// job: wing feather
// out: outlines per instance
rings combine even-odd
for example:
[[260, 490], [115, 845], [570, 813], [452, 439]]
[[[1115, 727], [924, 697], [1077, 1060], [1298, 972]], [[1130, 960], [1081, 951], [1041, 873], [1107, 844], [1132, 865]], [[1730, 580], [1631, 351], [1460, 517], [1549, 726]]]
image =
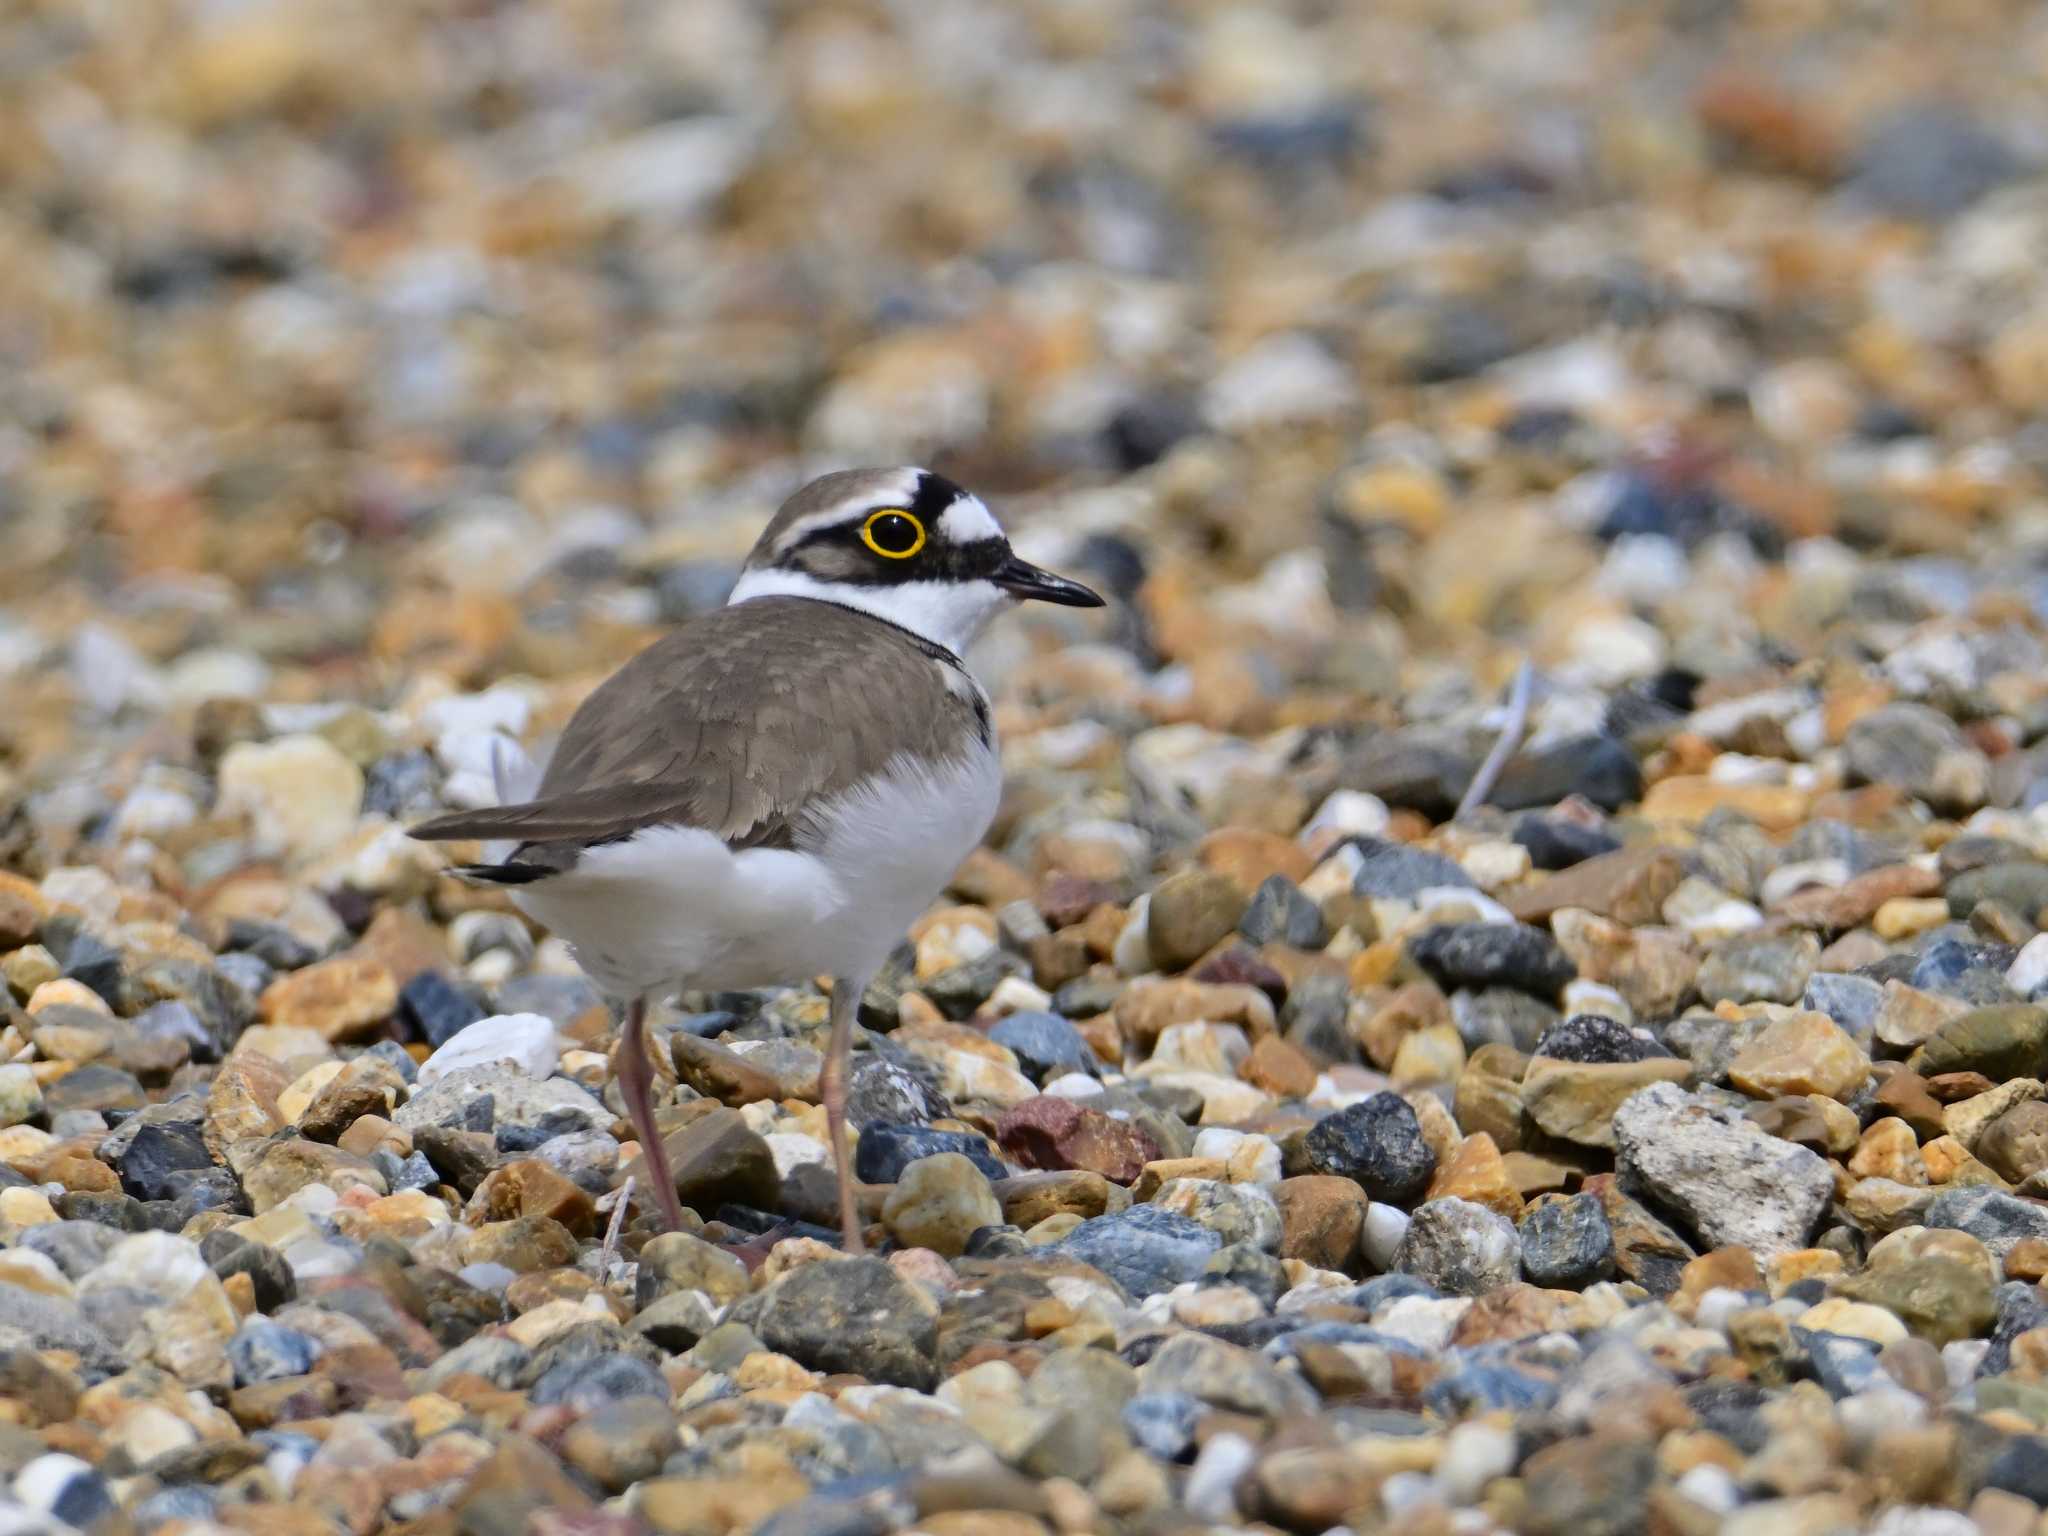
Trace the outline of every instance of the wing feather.
[[415, 837], [587, 845], [618, 839], [648, 825], [685, 825], [713, 831], [734, 846], [791, 846], [801, 834], [804, 808], [879, 772], [902, 750], [939, 755], [973, 729], [972, 705], [946, 681], [946, 664], [914, 636], [854, 610], [803, 598], [764, 598], [699, 616], [641, 653], [587, 698], [568, 725], [530, 801], [439, 816], [413, 829]]

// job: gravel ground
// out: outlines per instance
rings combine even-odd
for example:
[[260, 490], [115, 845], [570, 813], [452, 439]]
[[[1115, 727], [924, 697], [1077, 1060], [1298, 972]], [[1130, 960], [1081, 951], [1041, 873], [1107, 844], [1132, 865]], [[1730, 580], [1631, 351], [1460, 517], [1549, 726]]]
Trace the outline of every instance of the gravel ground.
[[[1152, 1], [13, 3], [0, 17], [0, 1533], [503, 1536], [1043, 1536], [1214, 1528], [1538, 1536], [2027, 1536], [2048, 1519], [2048, 20], [2035, 4], [1697, 0], [1256, 6]], [[664, 1121], [691, 1229], [658, 1234], [622, 1189], [639, 1160], [609, 1077], [616, 1024], [564, 949], [402, 830], [433, 810], [488, 802], [494, 743], [543, 744], [593, 684], [667, 624], [717, 603], [774, 502], [823, 467], [924, 461], [985, 493], [1032, 557], [1112, 593], [1107, 611], [1020, 614], [970, 658], [995, 692], [1008, 783], [996, 827], [864, 1000], [852, 1106], [874, 1256], [837, 1253], [818, 1074], [826, 1005], [817, 990], [678, 998], [658, 1016]], [[1456, 814], [1529, 663], [1529, 736], [1482, 808]]]

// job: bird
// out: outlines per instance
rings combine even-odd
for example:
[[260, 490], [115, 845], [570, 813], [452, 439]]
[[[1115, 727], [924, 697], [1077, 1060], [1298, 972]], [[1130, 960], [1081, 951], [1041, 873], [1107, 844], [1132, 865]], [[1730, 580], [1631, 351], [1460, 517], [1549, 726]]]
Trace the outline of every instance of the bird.
[[845, 1250], [860, 1252], [863, 1238], [846, 1151], [846, 1094], [853, 1027], [861, 998], [883, 962], [989, 829], [999, 801], [1001, 770], [990, 700], [962, 657], [992, 618], [1024, 601], [1100, 608], [1095, 590], [1019, 558], [985, 502], [950, 479], [920, 467], [846, 469], [813, 479], [780, 505], [751, 549], [724, 606], [689, 618], [612, 673], [576, 709], [527, 799], [437, 816], [410, 829], [416, 839], [484, 841], [484, 861], [455, 868], [470, 883], [504, 888], [520, 911], [558, 935], [622, 1015], [616, 1074], [661, 1218], [673, 1229], [686, 1220], [656, 1119], [647, 1036], [649, 1008], [671, 992], [754, 990], [830, 978], [830, 1037], [820, 1075]]

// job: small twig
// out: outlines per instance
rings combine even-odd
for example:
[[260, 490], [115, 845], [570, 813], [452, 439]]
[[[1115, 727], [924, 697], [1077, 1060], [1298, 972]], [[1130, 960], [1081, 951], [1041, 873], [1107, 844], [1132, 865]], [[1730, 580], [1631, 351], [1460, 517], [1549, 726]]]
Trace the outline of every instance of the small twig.
[[1454, 820], [1461, 819], [1484, 804], [1495, 787], [1500, 776], [1519, 749], [1526, 732], [1533, 684], [1533, 668], [1526, 658], [1519, 666], [1510, 691], [1508, 717], [1499, 736], [1469, 785], [1454, 814]]
[[610, 1270], [613, 1255], [618, 1243], [635, 1183], [635, 1176], [629, 1175], [620, 1187], [597, 1202], [601, 1210], [608, 1202], [612, 1210], [600, 1252], [598, 1270], [598, 1283], [603, 1283]]

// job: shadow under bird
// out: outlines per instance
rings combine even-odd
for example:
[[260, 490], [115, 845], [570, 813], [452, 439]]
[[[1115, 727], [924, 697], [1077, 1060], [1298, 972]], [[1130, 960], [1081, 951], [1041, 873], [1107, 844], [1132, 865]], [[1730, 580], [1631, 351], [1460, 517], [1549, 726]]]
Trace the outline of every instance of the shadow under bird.
[[1022, 599], [1093, 608], [1104, 601], [1089, 588], [1021, 560], [981, 500], [945, 478], [913, 467], [831, 473], [802, 488], [777, 511], [752, 550], [725, 607], [689, 620], [629, 662], [588, 697], [571, 719], [530, 800], [436, 817], [413, 829], [415, 838], [488, 841], [487, 862], [461, 867], [465, 878], [508, 887], [518, 908], [568, 941], [582, 967], [625, 1011], [616, 1072], [660, 1210], [671, 1226], [683, 1220], [677, 1188], [656, 1126], [646, 1024], [649, 1003], [671, 990], [748, 990], [832, 977], [831, 1034], [821, 1078], [846, 1247], [862, 1243], [844, 1137], [848, 1058], [858, 1002], [883, 961], [989, 828], [1002, 782], [988, 698], [960, 658], [992, 617]]

